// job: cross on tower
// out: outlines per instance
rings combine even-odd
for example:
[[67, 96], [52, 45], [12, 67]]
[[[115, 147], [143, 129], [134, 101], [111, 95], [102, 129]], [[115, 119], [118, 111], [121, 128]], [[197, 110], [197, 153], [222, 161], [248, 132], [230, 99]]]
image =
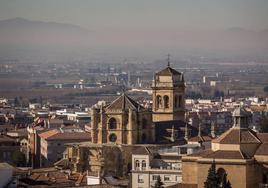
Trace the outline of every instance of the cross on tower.
[[168, 54], [167, 57], [167, 64], [168, 62], [167, 66], [170, 67], [170, 54]]

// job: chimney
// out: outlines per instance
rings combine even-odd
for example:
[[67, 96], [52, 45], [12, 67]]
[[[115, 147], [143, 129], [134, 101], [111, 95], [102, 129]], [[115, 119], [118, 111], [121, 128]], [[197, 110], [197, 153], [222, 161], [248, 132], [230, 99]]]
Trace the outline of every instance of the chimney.
[[186, 122], [185, 127], [185, 137], [184, 135], [185, 140], [188, 140], [188, 122]]
[[198, 132], [198, 136], [201, 137], [202, 135], [201, 131], [202, 133], [201, 126], [201, 122], [199, 123]]
[[216, 122], [212, 121], [211, 126], [211, 137], [213, 138], [217, 137], [215, 135], [215, 123]]

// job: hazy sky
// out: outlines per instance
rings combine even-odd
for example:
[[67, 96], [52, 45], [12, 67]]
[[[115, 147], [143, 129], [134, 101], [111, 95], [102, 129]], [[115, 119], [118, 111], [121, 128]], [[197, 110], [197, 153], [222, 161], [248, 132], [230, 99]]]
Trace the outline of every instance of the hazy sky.
[[151, 57], [157, 55], [161, 56], [168, 53], [179, 55], [181, 54], [190, 55], [195, 54], [208, 55], [217, 53], [229, 57], [230, 54], [254, 55], [258, 54], [267, 56], [268, 46], [268, 0], [0, 0], [0, 20], [9, 19], [19, 17], [33, 20], [74, 24], [86, 28], [87, 36], [82, 36], [79, 32], [70, 34], [71, 31], [59, 30], [60, 34], [50, 27], [43, 29], [28, 27], [22, 29], [21, 26], [17, 29], [0, 28], [0, 55], [9, 53], [12, 56], [18, 52], [22, 52], [29, 56], [28, 51], [24, 52], [26, 48], [31, 49], [36, 55], [36, 49], [40, 49], [40, 54], [45, 55], [44, 45], [48, 50], [47, 54], [51, 55], [51, 50], [58, 49], [65, 52], [66, 48], [70, 48], [66, 54], [73, 56], [74, 49], [80, 54], [83, 52], [86, 56], [95, 55], [101, 57], [111, 54], [114, 56], [149, 56], [151, 51]]
[[224, 29], [232, 27], [241, 27], [249, 29], [259, 30], [268, 28], [268, 0], [0, 0], [0, 19], [7, 19], [17, 17], [22, 17], [27, 19], [58, 22], [71, 23], [94, 30], [103, 29], [130, 29], [134, 28], [138, 30], [159, 28], [176, 29], [184, 28], [195, 29]]

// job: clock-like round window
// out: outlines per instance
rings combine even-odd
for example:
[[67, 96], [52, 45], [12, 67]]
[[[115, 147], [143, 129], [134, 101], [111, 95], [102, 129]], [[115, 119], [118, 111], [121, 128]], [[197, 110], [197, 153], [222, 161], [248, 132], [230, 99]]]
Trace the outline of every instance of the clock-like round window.
[[109, 140], [111, 142], [116, 142], [117, 138], [117, 137], [113, 132], [111, 135], [110, 133]]

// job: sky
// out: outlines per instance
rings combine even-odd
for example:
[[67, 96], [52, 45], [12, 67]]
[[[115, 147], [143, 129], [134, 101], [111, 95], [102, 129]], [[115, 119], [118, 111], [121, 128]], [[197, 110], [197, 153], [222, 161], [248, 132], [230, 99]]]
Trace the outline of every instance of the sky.
[[268, 0], [0, 0], [0, 19], [8, 19], [16, 17], [22, 17], [27, 19], [45, 21], [59, 22], [75, 24], [92, 30], [105, 29], [128, 29], [149, 30], [161, 28], [172, 29], [188, 28], [189, 29], [223, 29], [233, 27], [239, 27], [256, 30], [268, 29]]
[[[70, 52], [74, 49], [79, 52], [85, 51], [85, 55], [96, 54], [101, 57], [105, 54], [109, 54], [113, 53], [114, 56], [123, 56], [126, 54], [133, 56], [143, 56], [151, 53], [150, 58], [156, 55], [161, 56], [168, 53], [189, 55], [196, 54], [203, 56], [203, 54], [214, 54], [218, 53], [228, 57], [231, 54], [255, 55], [258, 54], [268, 56], [268, 0], [0, 0], [0, 20], [10, 19], [18, 17], [32, 20], [73, 24], [84, 28], [89, 32], [88, 37], [82, 37], [79, 33], [62, 35], [51, 32], [36, 32], [32, 35], [30, 31], [8, 31], [3, 35], [3, 28], [0, 28], [0, 55], [9, 53], [14, 56], [14, 50], [18, 51], [19, 45], [21, 45], [23, 51], [28, 47], [34, 49], [40, 48], [41, 53], [46, 54], [42, 47], [47, 45], [49, 50], [56, 48], [61, 49], [66, 47], [70, 47]], [[74, 40], [79, 42], [74, 45]]]

